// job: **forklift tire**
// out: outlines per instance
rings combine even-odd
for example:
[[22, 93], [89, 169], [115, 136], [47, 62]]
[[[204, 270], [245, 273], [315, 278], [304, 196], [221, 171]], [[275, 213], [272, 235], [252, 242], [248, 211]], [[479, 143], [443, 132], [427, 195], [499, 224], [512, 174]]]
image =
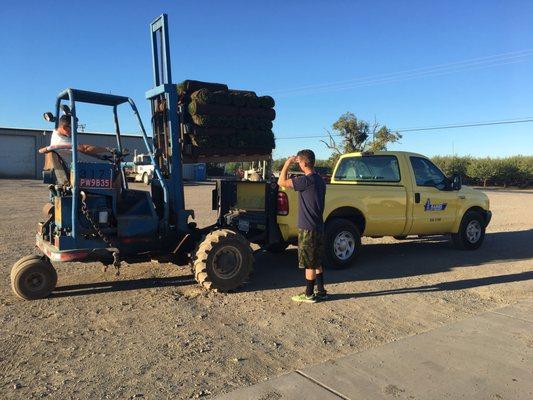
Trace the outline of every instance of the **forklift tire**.
[[192, 257], [192, 269], [196, 281], [206, 289], [224, 292], [233, 290], [245, 283], [253, 269], [253, 254], [249, 242], [243, 236], [228, 229], [219, 229], [208, 234], [204, 238], [198, 245]]
[[23, 257], [14, 263], [13, 268], [12, 266], [12, 271], [20, 264], [27, 261], [32, 260], [40, 260], [44, 258], [42, 257], [44, 256], [32, 254], [34, 255], [30, 255]]
[[361, 247], [361, 235], [357, 227], [349, 220], [342, 218], [336, 218], [326, 223], [325, 234], [325, 263], [326, 268], [335, 269], [340, 269], [349, 267], [359, 254]]
[[57, 275], [56, 271], [48, 259], [37, 256], [29, 256], [21, 259], [14, 264], [11, 271], [11, 283], [12, 289], [17, 296], [23, 299], [28, 300], [42, 299], [49, 296], [56, 286], [57, 282]]

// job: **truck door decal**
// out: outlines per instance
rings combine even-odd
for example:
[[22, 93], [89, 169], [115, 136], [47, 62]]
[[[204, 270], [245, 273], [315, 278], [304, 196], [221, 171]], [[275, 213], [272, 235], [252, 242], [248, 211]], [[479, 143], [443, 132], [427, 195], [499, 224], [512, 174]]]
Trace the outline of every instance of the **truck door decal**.
[[431, 204], [430, 198], [428, 198], [424, 206], [424, 211], [443, 211], [446, 209], [447, 203], [435, 204]]

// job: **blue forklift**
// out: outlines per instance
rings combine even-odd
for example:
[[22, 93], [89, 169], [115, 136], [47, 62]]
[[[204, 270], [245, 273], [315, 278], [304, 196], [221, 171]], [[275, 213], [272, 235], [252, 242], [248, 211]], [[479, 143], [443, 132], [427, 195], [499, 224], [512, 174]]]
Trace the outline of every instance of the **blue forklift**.
[[[243, 284], [248, 278], [253, 266], [253, 254], [248, 239], [224, 225], [223, 214], [228, 202], [220, 198], [222, 185], [213, 191], [213, 205], [219, 209], [218, 223], [201, 229], [189, 220], [194, 219], [194, 211], [185, 209], [182, 169], [184, 125], [179, 121], [181, 112], [176, 85], [172, 83], [167, 15], [163, 14], [151, 23], [154, 87], [146, 93], [146, 99], [150, 101], [152, 113], [153, 141], [150, 142], [134, 101], [128, 97], [68, 88], [58, 95], [54, 113], [45, 113], [45, 119], [54, 123], [57, 130], [61, 113], [71, 116], [71, 163], [65, 162], [59, 148], [47, 147], [45, 156], [52, 167], [42, 172], [44, 182], [49, 184], [50, 200], [43, 208], [44, 220], [37, 225], [36, 245], [42, 254], [23, 257], [14, 264], [11, 273], [12, 290], [20, 297], [29, 300], [44, 298], [51, 294], [57, 284], [57, 274], [52, 263], [61, 262], [101, 262], [105, 267], [112, 266], [118, 269], [123, 261], [130, 264], [155, 260], [191, 265], [195, 280], [205, 288], [229, 292]], [[83, 161], [78, 150], [78, 132], [76, 107], [79, 102], [111, 107], [115, 124], [116, 146], [94, 162]], [[127, 154], [122, 145], [117, 107], [128, 104], [136, 118], [155, 172], [149, 191], [130, 189], [123, 173], [123, 162]]]

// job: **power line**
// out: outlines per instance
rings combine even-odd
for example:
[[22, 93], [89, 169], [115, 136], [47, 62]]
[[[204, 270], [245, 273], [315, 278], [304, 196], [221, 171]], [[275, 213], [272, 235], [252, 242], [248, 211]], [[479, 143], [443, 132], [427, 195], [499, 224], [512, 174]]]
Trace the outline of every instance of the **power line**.
[[[461, 128], [484, 126], [498, 125], [513, 124], [533, 122], [533, 117], [526, 117], [524, 118], [517, 118], [504, 120], [490, 121], [484, 121], [468, 123], [462, 123], [434, 126], [407, 128], [396, 129], [392, 130], [399, 133], [410, 132], [418, 132], [436, 130], [441, 130]], [[326, 138], [330, 135], [305, 135], [307, 136], [284, 137], [276, 138], [276, 140], [308, 139], [313, 138]], [[331, 134], [335, 137], [339, 137], [343, 135], [337, 134]]]
[[413, 132], [434, 130], [445, 129], [450, 129], [470, 127], [483, 126], [498, 125], [513, 124], [522, 123], [533, 122], [533, 117], [528, 117], [523, 119], [505, 120], [498, 121], [478, 122], [462, 124], [450, 125], [439, 126], [416, 128], [398, 129], [397, 132]]
[[511, 52], [447, 63], [426, 67], [410, 69], [391, 73], [372, 75], [348, 80], [302, 86], [293, 88], [274, 90], [268, 91], [280, 97], [289, 97], [292, 95], [299, 95], [317, 93], [321, 93], [351, 89], [363, 86], [372, 86], [387, 83], [399, 82], [420, 77], [431, 76], [436, 76], [466, 71], [474, 69], [488, 68], [497, 66], [517, 63], [526, 61], [525, 58], [533, 54], [533, 49], [525, 49], [523, 50]]
[[314, 94], [330, 93], [354, 89], [362, 87], [368, 87], [391, 83], [398, 83], [418, 78], [427, 77], [435, 77], [454, 73], [477, 70], [500, 66], [520, 63], [525, 61], [525, 59], [518, 59], [516, 60], [510, 60], [474, 66], [469, 66], [457, 69], [451, 69], [431, 71], [424, 73], [420, 73], [410, 74], [403, 76], [382, 79], [370, 80], [354, 84], [326, 88], [318, 90], [303, 91], [290, 94], [280, 95], [276, 96], [283, 98]]

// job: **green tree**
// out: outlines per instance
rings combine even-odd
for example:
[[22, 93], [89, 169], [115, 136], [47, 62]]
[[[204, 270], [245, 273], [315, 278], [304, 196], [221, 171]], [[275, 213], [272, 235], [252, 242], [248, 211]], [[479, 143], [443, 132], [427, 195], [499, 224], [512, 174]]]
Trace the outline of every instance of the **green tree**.
[[455, 156], [436, 156], [432, 158], [433, 163], [437, 165], [447, 176], [451, 176], [454, 174], [458, 174], [464, 177], [468, 176], [467, 170], [469, 165], [472, 161], [472, 156], [465, 156], [461, 157]]
[[[333, 151], [332, 157], [330, 157], [330, 161], [336, 161], [339, 155], [351, 152], [370, 151], [379, 151], [386, 150], [388, 144], [398, 142], [402, 136], [397, 132], [392, 131], [384, 125], [375, 122], [371, 124], [363, 120], [359, 120], [352, 112], [347, 112], [342, 115], [339, 118], [332, 126], [334, 133], [327, 131], [329, 137], [327, 142], [323, 140], [322, 141], [327, 147]], [[341, 136], [341, 143], [337, 143], [333, 136]]]
[[488, 157], [484, 158], [473, 159], [468, 166], [467, 173], [468, 176], [478, 181], [478, 182], [482, 182], [484, 187], [486, 187], [489, 180], [494, 179], [496, 171], [496, 165], [495, 160]]
[[225, 163], [225, 172], [226, 174], [233, 175], [238, 168], [242, 168], [242, 164], [244, 163], [238, 162], [229, 162]]
[[397, 132], [394, 132], [384, 125], [385, 126], [377, 127], [375, 128], [375, 132], [372, 136], [372, 139], [368, 145], [368, 149], [371, 151], [383, 151], [387, 150], [387, 145], [390, 143], [394, 143], [398, 142], [403, 136]]
[[508, 158], [502, 159], [497, 159], [495, 164], [495, 179], [501, 184], [505, 187], [516, 182], [519, 171], [518, 165], [512, 160]]

